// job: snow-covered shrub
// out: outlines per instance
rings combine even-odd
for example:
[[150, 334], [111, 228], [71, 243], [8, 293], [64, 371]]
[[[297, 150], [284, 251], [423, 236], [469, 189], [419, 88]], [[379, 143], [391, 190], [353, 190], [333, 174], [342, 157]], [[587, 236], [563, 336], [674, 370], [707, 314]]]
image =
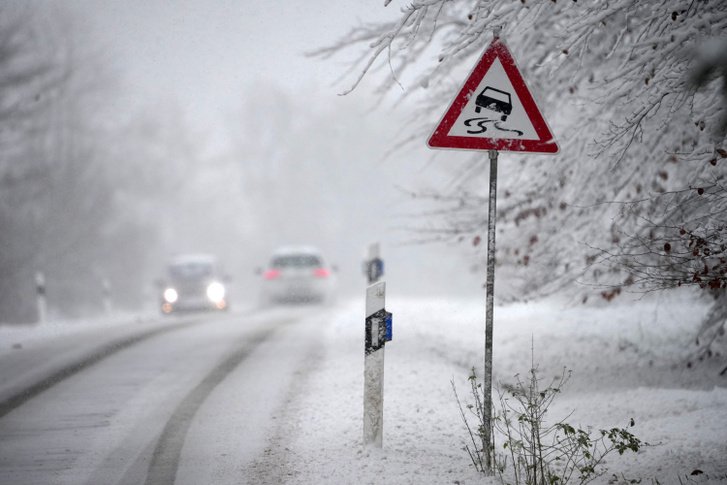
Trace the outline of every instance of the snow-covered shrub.
[[[463, 421], [468, 431], [471, 444], [465, 447], [476, 469], [487, 474], [495, 474], [503, 484], [525, 485], [538, 484], [565, 484], [569, 483], [586, 484], [609, 471], [604, 465], [606, 456], [615, 451], [620, 455], [629, 450], [636, 452], [645, 445], [628, 430], [636, 424], [632, 418], [626, 428], [617, 428], [594, 430], [589, 427], [583, 429], [567, 423], [564, 419], [548, 425], [546, 417], [549, 408], [570, 377], [570, 371], [565, 370], [545, 388], [541, 389], [541, 379], [536, 365], [529, 372], [529, 378], [523, 381], [519, 375], [515, 375], [516, 383], [499, 392], [499, 411], [493, 409], [493, 424], [492, 449], [488, 449], [483, 434], [485, 429], [482, 384], [478, 382], [474, 368], [469, 378], [474, 403], [463, 406], [453, 386]], [[471, 425], [465, 409], [475, 418], [476, 426]], [[492, 469], [488, 469], [487, 463], [492, 463]]]

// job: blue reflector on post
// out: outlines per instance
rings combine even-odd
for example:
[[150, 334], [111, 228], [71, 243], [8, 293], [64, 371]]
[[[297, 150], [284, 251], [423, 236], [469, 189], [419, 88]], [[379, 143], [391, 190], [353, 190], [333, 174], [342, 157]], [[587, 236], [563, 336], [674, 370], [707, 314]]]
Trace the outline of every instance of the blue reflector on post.
[[386, 312], [386, 341], [391, 341], [392, 339], [392, 335], [393, 331], [392, 324], [393, 314], [390, 312]]

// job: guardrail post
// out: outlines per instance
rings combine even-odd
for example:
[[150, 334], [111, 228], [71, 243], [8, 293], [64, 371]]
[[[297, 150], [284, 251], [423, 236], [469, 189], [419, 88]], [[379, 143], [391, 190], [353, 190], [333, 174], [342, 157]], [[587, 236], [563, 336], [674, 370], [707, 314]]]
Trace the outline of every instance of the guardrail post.
[[386, 285], [383, 281], [367, 287], [366, 293], [365, 357], [364, 381], [364, 398], [363, 439], [364, 445], [372, 445], [381, 448], [383, 444], [383, 393], [384, 371], [384, 354], [385, 342], [392, 339], [392, 314], [385, 310], [385, 297]]

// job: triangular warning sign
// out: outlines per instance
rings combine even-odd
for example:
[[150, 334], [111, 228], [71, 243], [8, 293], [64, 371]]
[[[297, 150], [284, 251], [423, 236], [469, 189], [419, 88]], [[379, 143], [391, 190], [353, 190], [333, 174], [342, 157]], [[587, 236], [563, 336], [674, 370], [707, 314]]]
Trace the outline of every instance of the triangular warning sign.
[[483, 54], [427, 142], [430, 148], [514, 151], [557, 154], [559, 148], [545, 120], [537, 106], [504, 41], [496, 37]]

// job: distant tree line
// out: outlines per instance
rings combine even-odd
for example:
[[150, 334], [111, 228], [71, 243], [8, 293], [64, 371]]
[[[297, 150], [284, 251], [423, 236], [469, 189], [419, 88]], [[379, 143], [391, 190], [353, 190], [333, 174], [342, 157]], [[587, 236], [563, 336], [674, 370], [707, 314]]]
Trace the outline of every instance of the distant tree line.
[[[9, 3], [0, 7], [0, 323], [20, 323], [37, 321], [35, 275], [43, 273], [50, 318], [71, 318], [102, 313], [104, 292], [110, 290], [115, 310], [138, 311], [151, 296], [153, 279], [167, 255], [164, 244], [174, 239], [190, 240], [165, 227], [168, 220], [183, 222], [185, 212], [197, 219], [198, 194], [190, 188], [196, 170], [201, 169], [199, 148], [188, 141], [193, 139], [172, 109], [162, 106], [148, 107], [142, 112], [109, 113], [120, 84], [111, 62], [92, 49], [82, 30], [61, 7], [51, 15], [36, 8], [38, 4]], [[197, 233], [197, 221], [189, 223], [191, 234]]]

